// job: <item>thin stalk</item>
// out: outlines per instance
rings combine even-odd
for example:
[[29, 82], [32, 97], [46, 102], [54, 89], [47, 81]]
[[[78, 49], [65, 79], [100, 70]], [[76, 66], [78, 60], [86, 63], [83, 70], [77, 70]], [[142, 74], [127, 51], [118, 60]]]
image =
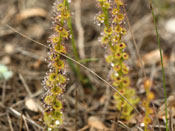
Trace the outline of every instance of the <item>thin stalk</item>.
[[[73, 32], [72, 22], [72, 18], [70, 17], [68, 20], [68, 26], [70, 30], [71, 40], [73, 51], [74, 56], [76, 60], [79, 60], [80, 59], [78, 53], [76, 45], [75, 38]], [[65, 0], [65, 4], [67, 7], [69, 11], [70, 14], [70, 11], [69, 4], [67, 0]]]
[[163, 57], [161, 48], [160, 43], [160, 39], [157, 26], [156, 20], [154, 12], [152, 5], [152, 0], [150, 0], [150, 7], [154, 21], [154, 24], [156, 33], [157, 41], [160, 53], [161, 61], [162, 75], [163, 84], [164, 92], [164, 96], [165, 110], [166, 125], [166, 131], [169, 131], [168, 124], [168, 117], [167, 102], [167, 91], [166, 87], [165, 74], [164, 66], [163, 61]]
[[[73, 50], [73, 55], [74, 53], [75, 60], [79, 61], [80, 60], [78, 52], [76, 45], [75, 39], [73, 31], [72, 23], [72, 19], [71, 16], [68, 20], [68, 27], [70, 31], [71, 38], [71, 42]], [[74, 69], [75, 76], [76, 74], [80, 82], [82, 81], [83, 77], [80, 71], [80, 67], [79, 66], [75, 66], [72, 62], [73, 61], [68, 60], [69, 65]], [[70, 14], [70, 9], [69, 2], [66, 0], [64, 0], [64, 2], [67, 7], [69, 11]]]

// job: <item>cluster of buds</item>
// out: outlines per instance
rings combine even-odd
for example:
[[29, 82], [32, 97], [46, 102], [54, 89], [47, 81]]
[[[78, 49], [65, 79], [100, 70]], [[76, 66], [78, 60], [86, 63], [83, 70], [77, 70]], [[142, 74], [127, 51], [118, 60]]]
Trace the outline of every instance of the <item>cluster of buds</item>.
[[147, 79], [144, 81], [144, 86], [146, 94], [146, 98], [147, 99], [143, 100], [142, 104], [145, 110], [145, 115], [143, 119], [144, 127], [145, 127], [145, 131], [150, 131], [148, 125], [149, 127], [149, 125], [152, 121], [150, 116], [153, 112], [153, 111], [150, 106], [151, 101], [154, 99], [154, 95], [153, 92], [150, 91], [152, 84], [151, 80]]
[[[98, 1], [101, 8], [101, 12], [97, 14], [96, 18], [98, 26], [99, 25], [104, 24], [104, 29], [103, 33], [101, 33], [100, 41], [103, 45], [109, 49], [109, 53], [106, 57], [106, 62], [110, 64], [111, 66], [111, 71], [110, 76], [112, 83], [112, 84], [124, 97], [128, 99], [128, 100], [132, 105], [136, 105], [139, 101], [138, 97], [135, 95], [135, 91], [133, 88], [129, 88], [130, 82], [130, 78], [128, 77], [129, 67], [127, 66], [125, 61], [129, 58], [129, 56], [125, 51], [126, 46], [125, 42], [122, 41], [123, 36], [127, 33], [127, 31], [124, 27], [125, 20], [125, 16], [123, 12], [122, 11], [122, 7], [124, 3], [120, 0], [96, 0]], [[133, 109], [121, 96], [116, 93], [115, 92], [114, 97], [114, 98], [116, 102], [116, 108], [122, 112], [121, 114], [121, 118], [127, 120], [131, 118]]]
[[67, 29], [68, 23], [68, 19], [70, 18], [70, 14], [67, 0], [60, 0], [55, 2], [54, 7], [54, 13], [55, 13], [53, 17], [53, 26], [54, 34], [49, 37], [49, 41], [50, 45], [49, 44], [50, 49], [48, 53], [48, 57], [47, 60], [49, 68], [49, 72], [46, 73], [46, 77], [44, 78], [43, 85], [46, 90], [47, 90], [46, 94], [44, 98], [44, 104], [45, 108], [44, 121], [49, 130], [51, 130], [59, 128], [63, 123], [63, 112], [62, 114], [63, 109], [63, 105], [62, 101], [63, 97], [63, 92], [64, 92], [67, 80], [65, 66], [65, 62], [61, 55], [59, 54], [65, 54], [66, 50], [64, 42], [70, 37], [70, 33]]

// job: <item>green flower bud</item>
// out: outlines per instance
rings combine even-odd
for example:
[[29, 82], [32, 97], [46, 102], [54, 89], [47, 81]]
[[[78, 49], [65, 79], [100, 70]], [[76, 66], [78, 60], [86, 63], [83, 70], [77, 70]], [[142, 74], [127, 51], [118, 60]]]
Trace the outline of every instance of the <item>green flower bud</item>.
[[66, 77], [64, 75], [58, 74], [57, 79], [57, 81], [61, 84], [65, 84], [66, 81]]
[[61, 110], [62, 108], [62, 104], [59, 100], [55, 100], [54, 102], [53, 100], [53, 108], [56, 110]]
[[61, 87], [57, 86], [55, 86], [51, 88], [51, 93], [55, 95], [58, 95], [62, 93], [63, 92]]
[[108, 2], [104, 2], [103, 5], [104, 8], [109, 9], [110, 7], [110, 3]]
[[49, 105], [52, 105], [54, 99], [53, 96], [49, 95], [44, 98], [44, 102]]
[[57, 5], [57, 11], [63, 11], [63, 10], [65, 7], [63, 3], [61, 3]]
[[100, 14], [97, 16], [97, 20], [101, 23], [103, 23], [105, 19], [105, 15], [104, 14]]

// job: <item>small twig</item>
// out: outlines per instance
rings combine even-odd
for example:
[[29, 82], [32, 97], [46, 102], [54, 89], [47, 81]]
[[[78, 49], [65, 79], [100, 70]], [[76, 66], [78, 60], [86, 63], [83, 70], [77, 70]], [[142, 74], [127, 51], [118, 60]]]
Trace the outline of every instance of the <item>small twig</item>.
[[141, 131], [143, 131], [143, 129], [141, 129], [141, 128], [137, 126], [137, 130], [138, 129]]
[[119, 124], [123, 126], [123, 127], [129, 131], [132, 131], [128, 126], [121, 121], [118, 121]]
[[[121, 127], [125, 128], [130, 131], [132, 130], [125, 124], [121, 121], [118, 121], [118, 123]], [[115, 123], [115, 121], [113, 120], [110, 121]], [[113, 128], [112, 130], [114, 130]], [[116, 124], [117, 124], [117, 123], [116, 122]]]
[[26, 119], [23, 119], [24, 121], [25, 126], [27, 131], [30, 131], [27, 123]]
[[32, 94], [29, 88], [24, 79], [24, 77], [20, 74], [19, 73], [19, 77], [23, 84], [26, 90], [30, 97], [32, 96]]
[[23, 55], [36, 59], [42, 61], [44, 61], [44, 59], [42, 55], [40, 56], [25, 50], [20, 47], [18, 48], [16, 48], [16, 52], [18, 52], [22, 54]]
[[75, 119], [75, 131], [77, 131], [77, 127], [78, 113], [78, 88], [76, 88], [75, 93], [75, 116], [76, 114]]
[[6, 81], [7, 80], [3, 79], [3, 85], [2, 98], [2, 105], [4, 103], [6, 90]]
[[13, 128], [11, 119], [9, 115], [9, 113], [6, 113], [9, 124], [10, 130], [13, 131], [14, 131]]
[[20, 131], [22, 131], [23, 123], [23, 114], [21, 112], [20, 119], [20, 124], [19, 126], [20, 128], [19, 127]]
[[86, 126], [78, 130], [79, 131], [84, 131], [88, 129], [89, 127], [89, 125], [86, 125]]
[[[34, 121], [29, 118], [28, 118], [23, 115], [22, 118], [26, 120], [26, 121], [32, 125], [33, 125], [39, 128], [40, 129], [45, 129], [39, 125]], [[9, 113], [13, 114], [14, 115], [19, 118], [21, 117], [21, 113], [20, 113], [14, 109], [10, 107], [8, 109]]]
[[[119, 121], [122, 114], [123, 112], [123, 107], [121, 108], [120, 112], [116, 120], [115, 120], [116, 122], [114, 130], [116, 128], [117, 129], [119, 124]], [[117, 121], [116, 121], [117, 120]]]
[[[106, 98], [104, 105], [103, 111], [101, 112], [105, 112], [103, 113], [107, 112], [107, 111], [109, 104], [111, 96], [110, 93], [110, 88], [106, 88], [105, 94]], [[105, 119], [105, 115], [106, 117], [105, 113], [101, 119], [104, 121]]]

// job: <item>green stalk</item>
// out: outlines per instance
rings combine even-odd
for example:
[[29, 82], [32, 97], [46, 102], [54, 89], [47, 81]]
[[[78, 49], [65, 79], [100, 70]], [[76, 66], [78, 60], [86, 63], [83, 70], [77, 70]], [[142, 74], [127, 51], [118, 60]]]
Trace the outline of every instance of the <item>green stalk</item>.
[[[75, 38], [73, 32], [72, 23], [72, 19], [71, 16], [68, 20], [68, 26], [70, 30], [71, 38], [71, 40], [73, 51], [74, 56], [76, 60], [79, 60], [80, 59], [78, 53], [76, 46]], [[67, 0], [65, 0], [65, 4], [67, 7], [69, 11], [70, 14], [70, 11], [69, 4]]]
[[[75, 38], [73, 32], [72, 22], [72, 18], [70, 17], [68, 20], [68, 27], [70, 31], [71, 38], [71, 42], [73, 50], [73, 55], [74, 53], [75, 60], [79, 61], [80, 60], [78, 52], [76, 45]], [[79, 81], [82, 81], [83, 77], [80, 71], [80, 67], [79, 66], [75, 66], [72, 62], [73, 61], [68, 60], [68, 62], [70, 66], [73, 70], [75, 74], [79, 79]], [[67, 8], [68, 8], [70, 14], [70, 8], [69, 4], [67, 0], [64, 0], [64, 3]]]
[[168, 124], [168, 117], [167, 102], [167, 91], [166, 87], [165, 74], [164, 66], [163, 61], [163, 57], [161, 48], [160, 43], [160, 39], [157, 26], [156, 20], [154, 12], [152, 5], [152, 0], [150, 0], [150, 7], [154, 21], [154, 24], [156, 33], [157, 41], [160, 53], [161, 61], [162, 75], [163, 84], [164, 92], [164, 96], [165, 110], [166, 125], [166, 131], [169, 131]]

